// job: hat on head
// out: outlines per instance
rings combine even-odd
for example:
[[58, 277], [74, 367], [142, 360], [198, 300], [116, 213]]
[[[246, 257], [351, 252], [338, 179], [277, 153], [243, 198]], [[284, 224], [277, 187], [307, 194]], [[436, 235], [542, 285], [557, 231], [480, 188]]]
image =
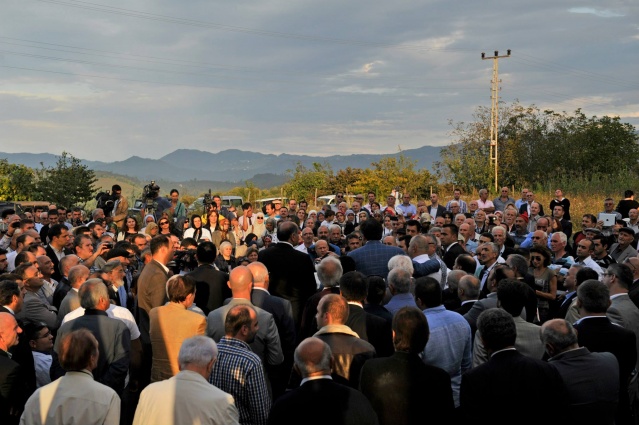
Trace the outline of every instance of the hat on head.
[[431, 215], [428, 213], [422, 213], [420, 217], [421, 219], [421, 221], [431, 221]]
[[529, 220], [527, 212], [525, 212], [521, 214], [520, 213], [520, 217], [527, 223], [529, 222]]
[[586, 228], [585, 230], [584, 228], [584, 233], [590, 232], [591, 233], [597, 234], [601, 234], [601, 231], [599, 229], [595, 228]]
[[348, 216], [349, 215], [355, 215], [354, 211], [350, 209], [346, 211], [346, 215]]
[[621, 232], [626, 233], [633, 236], [634, 238], [635, 232], [632, 228], [628, 227], [623, 227], [619, 229], [620, 234]]

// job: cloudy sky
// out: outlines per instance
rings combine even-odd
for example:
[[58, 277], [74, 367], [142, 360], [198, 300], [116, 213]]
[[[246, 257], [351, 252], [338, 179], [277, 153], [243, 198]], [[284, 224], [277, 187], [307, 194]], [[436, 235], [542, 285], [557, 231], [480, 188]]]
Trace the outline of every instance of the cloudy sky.
[[492, 60], [481, 61], [480, 52], [504, 54], [512, 48], [512, 57], [500, 60], [501, 100], [572, 112], [579, 107], [588, 115], [618, 115], [625, 121], [639, 127], [639, 4], [636, 0], [498, 1], [260, 0], [187, 0], [91, 0], [2, 0], [0, 23], [0, 152], [60, 153], [65, 150], [82, 159], [113, 161], [136, 155], [157, 159], [180, 147], [216, 152], [231, 148], [271, 153], [311, 154], [390, 153], [398, 150], [451, 143], [449, 121], [469, 121], [477, 105], [489, 106]]

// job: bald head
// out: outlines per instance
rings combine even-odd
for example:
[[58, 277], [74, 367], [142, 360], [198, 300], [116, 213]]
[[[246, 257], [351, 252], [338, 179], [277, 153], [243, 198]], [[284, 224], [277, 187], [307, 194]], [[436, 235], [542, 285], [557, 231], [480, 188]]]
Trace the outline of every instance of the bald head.
[[84, 282], [88, 279], [90, 272], [89, 268], [83, 265], [78, 265], [71, 268], [68, 274], [68, 278], [71, 288], [79, 289]]
[[61, 259], [60, 262], [60, 271], [63, 277], [64, 276], [68, 276], [68, 274], [71, 268], [80, 264], [80, 259], [78, 256], [74, 255], [67, 255]]
[[629, 268], [631, 268], [633, 272], [633, 276], [634, 280], [639, 279], [639, 257], [628, 257], [625, 261], [624, 263], [631, 267]]
[[1, 349], [7, 352], [9, 348], [18, 344], [18, 336], [22, 331], [18, 325], [13, 315], [7, 312], [0, 312], [0, 349]]
[[258, 261], [254, 261], [256, 262], [251, 263], [247, 266], [252, 274], [253, 278], [253, 286], [268, 289], [269, 277], [269, 273], [265, 265]]
[[577, 334], [574, 328], [570, 323], [563, 319], [553, 319], [544, 323], [541, 328], [541, 339], [547, 350], [551, 357], [572, 349], [579, 348]]
[[331, 358], [332, 354], [329, 346], [323, 341], [313, 336], [302, 341], [295, 351], [294, 355], [295, 367], [303, 378], [324, 375], [330, 375], [331, 371]]
[[233, 294], [233, 298], [242, 298], [249, 299], [253, 284], [253, 275], [248, 267], [244, 266], [238, 266], [231, 271], [228, 284]]

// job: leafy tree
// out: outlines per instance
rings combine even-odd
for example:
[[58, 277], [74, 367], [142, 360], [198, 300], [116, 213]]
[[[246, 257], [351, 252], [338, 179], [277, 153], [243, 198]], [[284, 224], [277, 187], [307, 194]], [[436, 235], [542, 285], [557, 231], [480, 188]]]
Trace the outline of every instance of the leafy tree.
[[[525, 185], [546, 183], [584, 175], [622, 174], [638, 169], [639, 153], [639, 138], [632, 125], [621, 122], [618, 117], [587, 117], [578, 109], [572, 114], [564, 112], [559, 113], [549, 110], [542, 111], [534, 105], [525, 107], [517, 103], [500, 106], [500, 125], [498, 130], [499, 176], [500, 185]], [[438, 176], [467, 190], [491, 186], [493, 176], [489, 161], [489, 142], [490, 108], [478, 107], [470, 123], [451, 123], [454, 142], [441, 150], [441, 161], [435, 164]]]
[[298, 199], [303, 199], [310, 200], [315, 198], [315, 189], [321, 192], [327, 190], [328, 177], [333, 174], [331, 167], [327, 164], [313, 163], [313, 168], [309, 169], [298, 161], [295, 170], [288, 170], [288, 174], [292, 174], [291, 180], [283, 186], [283, 192], [289, 196]]
[[41, 162], [41, 169], [37, 170], [36, 194], [40, 199], [49, 201], [68, 208], [85, 203], [94, 197], [96, 190], [94, 186], [97, 180], [94, 172], [85, 165], [81, 164], [80, 160], [67, 152], [63, 152], [61, 156], [59, 156], [55, 167], [46, 167]]
[[34, 171], [22, 164], [10, 164], [7, 159], [0, 159], [0, 199], [10, 201], [21, 201], [32, 199], [34, 188]]

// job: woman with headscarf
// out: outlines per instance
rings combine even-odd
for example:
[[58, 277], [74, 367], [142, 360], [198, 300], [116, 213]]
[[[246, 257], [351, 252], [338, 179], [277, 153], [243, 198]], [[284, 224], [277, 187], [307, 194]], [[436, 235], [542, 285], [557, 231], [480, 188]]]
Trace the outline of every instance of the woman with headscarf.
[[229, 231], [229, 220], [225, 217], [222, 216], [219, 221], [219, 229], [215, 231], [211, 234], [212, 238], [211, 240], [219, 251], [222, 243], [227, 240], [235, 250], [236, 242], [233, 232]]
[[196, 214], [191, 217], [191, 225], [184, 233], [184, 238], [192, 238], [199, 242], [202, 241], [212, 241], [212, 235], [208, 229], [203, 228], [202, 223], [201, 217]]

